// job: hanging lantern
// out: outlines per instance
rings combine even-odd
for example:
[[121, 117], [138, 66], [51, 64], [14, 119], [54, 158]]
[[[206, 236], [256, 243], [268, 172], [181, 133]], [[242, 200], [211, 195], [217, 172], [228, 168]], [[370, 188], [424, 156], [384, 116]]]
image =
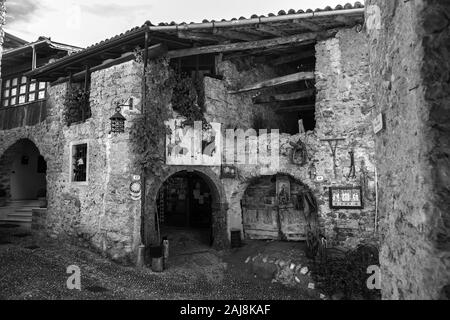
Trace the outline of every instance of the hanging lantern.
[[121, 109], [120, 105], [115, 108], [116, 112], [111, 118], [110, 116], [111, 126], [111, 132], [116, 133], [122, 133], [125, 131], [125, 127], [124, 125], [126, 118], [120, 113]]

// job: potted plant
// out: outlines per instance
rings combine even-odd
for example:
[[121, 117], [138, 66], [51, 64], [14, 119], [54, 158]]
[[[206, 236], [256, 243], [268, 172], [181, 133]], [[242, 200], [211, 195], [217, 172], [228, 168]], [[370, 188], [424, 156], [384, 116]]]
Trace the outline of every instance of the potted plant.
[[2, 207], [6, 205], [6, 191], [4, 189], [0, 188], [0, 207]]
[[46, 189], [42, 188], [43, 189], [39, 189], [37, 193], [37, 197], [39, 201], [39, 207], [42, 208], [46, 208], [47, 206]]

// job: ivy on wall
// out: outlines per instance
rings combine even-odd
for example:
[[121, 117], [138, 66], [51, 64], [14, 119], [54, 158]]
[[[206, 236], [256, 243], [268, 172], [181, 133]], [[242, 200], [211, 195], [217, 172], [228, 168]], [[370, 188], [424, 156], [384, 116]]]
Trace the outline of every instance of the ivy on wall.
[[165, 160], [165, 140], [166, 135], [171, 133], [170, 128], [164, 123], [172, 117], [169, 105], [171, 105], [173, 110], [186, 119], [182, 125], [193, 125], [194, 121], [202, 121], [204, 129], [209, 128], [209, 125], [204, 117], [203, 110], [203, 81], [200, 79], [194, 80], [189, 76], [178, 70], [172, 69], [167, 58], [160, 58], [151, 61], [148, 65], [144, 75], [147, 88], [146, 101], [143, 112], [134, 122], [131, 128], [132, 153], [134, 153], [136, 165], [146, 173], [150, 173], [158, 177], [162, 175], [162, 166]]
[[150, 173], [160, 177], [165, 153], [165, 136], [170, 133], [170, 129], [166, 126], [165, 122], [170, 118], [169, 105], [171, 98], [172, 79], [169, 68], [169, 60], [164, 58], [160, 58], [150, 62], [147, 67], [144, 74], [146, 81], [146, 100], [143, 105], [143, 112], [139, 117], [135, 119], [130, 130], [131, 140], [131, 151], [134, 153], [136, 166], [146, 173]]
[[83, 121], [91, 116], [89, 104], [89, 97], [90, 91], [76, 86], [69, 86], [66, 93], [64, 97], [64, 112], [63, 114], [65, 122], [68, 125], [78, 122]]

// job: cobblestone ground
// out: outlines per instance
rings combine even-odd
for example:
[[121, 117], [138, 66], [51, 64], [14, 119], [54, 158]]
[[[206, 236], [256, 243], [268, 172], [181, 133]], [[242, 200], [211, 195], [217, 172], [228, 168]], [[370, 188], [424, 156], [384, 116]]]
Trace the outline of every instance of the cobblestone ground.
[[[280, 284], [254, 278], [251, 273], [243, 271], [243, 264], [240, 257], [232, 252], [219, 252], [212, 250], [206, 250], [195, 254], [183, 255], [172, 259], [170, 267], [162, 273], [155, 273], [148, 269], [139, 270], [114, 263], [89, 250], [32, 234], [19, 228], [9, 228], [2, 226], [0, 230], [0, 299], [200, 299], [253, 299], [257, 300], [274, 299], [313, 299], [309, 293], [300, 289], [288, 288]], [[78, 265], [81, 270], [81, 290], [69, 290], [66, 286], [67, 277], [66, 268], [70, 265]]]

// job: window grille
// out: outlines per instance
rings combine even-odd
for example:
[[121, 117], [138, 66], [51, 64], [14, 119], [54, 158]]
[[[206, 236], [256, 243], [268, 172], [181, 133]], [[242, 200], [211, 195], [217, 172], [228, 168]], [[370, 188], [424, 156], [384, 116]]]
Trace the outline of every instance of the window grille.
[[87, 181], [87, 144], [78, 144], [80, 145], [75, 145], [73, 151], [73, 157], [72, 161], [73, 165], [73, 177], [72, 181], [76, 182], [80, 182]]

